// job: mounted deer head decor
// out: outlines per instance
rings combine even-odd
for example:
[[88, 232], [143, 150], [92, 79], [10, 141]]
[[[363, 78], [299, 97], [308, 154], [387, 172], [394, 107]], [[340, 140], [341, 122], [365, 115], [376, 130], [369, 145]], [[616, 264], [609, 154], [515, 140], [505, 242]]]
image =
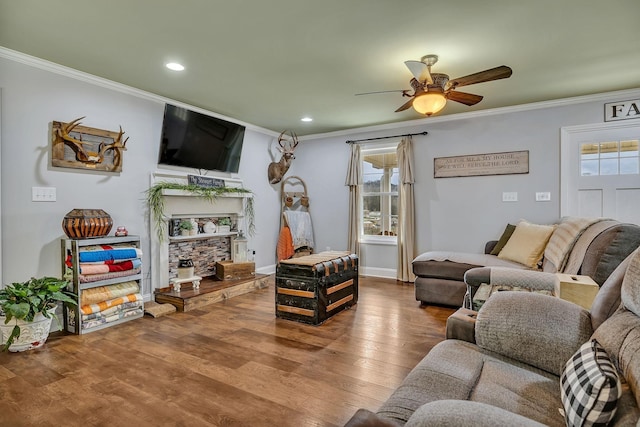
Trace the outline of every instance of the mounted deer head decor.
[[275, 184], [280, 182], [288, 170], [294, 158], [295, 160], [294, 151], [299, 142], [296, 134], [292, 130], [290, 133], [290, 140], [286, 135], [286, 130], [279, 135], [278, 140], [279, 148], [278, 149], [282, 154], [279, 161], [270, 163], [268, 167], [268, 178], [270, 184]]

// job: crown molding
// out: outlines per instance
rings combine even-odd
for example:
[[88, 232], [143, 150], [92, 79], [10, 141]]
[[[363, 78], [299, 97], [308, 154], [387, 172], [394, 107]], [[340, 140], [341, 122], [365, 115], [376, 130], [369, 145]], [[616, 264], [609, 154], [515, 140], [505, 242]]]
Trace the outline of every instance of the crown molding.
[[351, 137], [355, 134], [359, 134], [423, 126], [437, 123], [498, 115], [543, 109], [592, 102], [603, 101], [610, 102], [616, 99], [632, 99], [640, 96], [640, 88], [579, 96], [504, 107], [446, 115], [378, 125], [355, 128], [327, 133], [307, 135], [299, 138], [305, 140], [322, 139], [340, 137]]

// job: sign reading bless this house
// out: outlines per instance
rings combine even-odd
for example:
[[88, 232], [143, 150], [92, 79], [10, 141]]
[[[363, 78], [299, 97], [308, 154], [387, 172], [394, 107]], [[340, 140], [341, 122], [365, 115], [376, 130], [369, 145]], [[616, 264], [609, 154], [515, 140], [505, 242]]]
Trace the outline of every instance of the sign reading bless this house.
[[525, 174], [529, 172], [529, 150], [522, 151], [494, 153], [436, 158], [434, 160], [434, 178], [479, 176], [486, 175], [519, 174]]

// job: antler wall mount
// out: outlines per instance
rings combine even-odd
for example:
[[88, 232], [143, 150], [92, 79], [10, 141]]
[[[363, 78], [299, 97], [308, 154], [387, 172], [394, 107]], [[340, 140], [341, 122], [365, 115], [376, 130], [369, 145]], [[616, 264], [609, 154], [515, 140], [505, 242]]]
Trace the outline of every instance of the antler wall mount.
[[126, 148], [128, 137], [123, 141], [124, 132], [120, 126], [119, 132], [81, 126], [80, 121], [86, 117], [81, 117], [67, 123], [54, 121], [52, 125], [52, 166], [95, 170], [111, 172], [121, 172], [123, 152]]

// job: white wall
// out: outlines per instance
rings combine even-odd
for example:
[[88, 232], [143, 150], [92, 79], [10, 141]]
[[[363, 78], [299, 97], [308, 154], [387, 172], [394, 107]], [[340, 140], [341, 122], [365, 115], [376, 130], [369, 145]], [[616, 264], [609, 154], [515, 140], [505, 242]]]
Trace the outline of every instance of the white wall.
[[[2, 125], [0, 137], [2, 141], [1, 176], [2, 282], [22, 281], [32, 276], [61, 276], [60, 239], [65, 237], [61, 227], [62, 220], [66, 213], [75, 208], [98, 208], [110, 213], [115, 225], [125, 225], [131, 234], [141, 234], [144, 254], [145, 278], [145, 295], [149, 297], [151, 286], [149, 275], [149, 224], [144, 192], [149, 186], [150, 174], [157, 169], [157, 157], [164, 107], [163, 100], [131, 95], [131, 91], [114, 89], [0, 57], [0, 87], [2, 91]], [[68, 121], [86, 115], [82, 125], [115, 131], [121, 125], [129, 139], [123, 158], [123, 171], [119, 174], [50, 167], [50, 126], [52, 121]], [[249, 244], [257, 250], [257, 267], [273, 265], [274, 261], [265, 248], [275, 248], [279, 207], [274, 195], [265, 190], [267, 165], [270, 160], [267, 149], [272, 133], [247, 128], [239, 174], [246, 187], [256, 192], [257, 234]], [[31, 202], [31, 190], [33, 186], [57, 188], [57, 202]]]

